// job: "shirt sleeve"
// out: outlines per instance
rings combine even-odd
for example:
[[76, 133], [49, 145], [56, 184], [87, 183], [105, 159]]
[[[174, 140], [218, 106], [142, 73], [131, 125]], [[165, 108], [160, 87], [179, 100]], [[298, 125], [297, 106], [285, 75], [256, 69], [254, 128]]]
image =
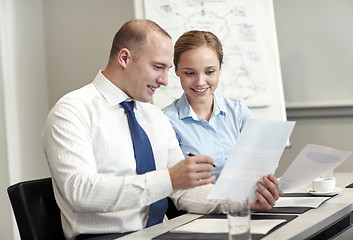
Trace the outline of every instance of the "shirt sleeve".
[[90, 121], [89, 111], [85, 111], [81, 106], [74, 106], [69, 103], [61, 102], [55, 106], [49, 114], [45, 125], [42, 134], [43, 143], [50, 170], [60, 195], [73, 211], [82, 212], [103, 212], [120, 211], [130, 209], [139, 209], [167, 196], [172, 192], [172, 187], [168, 169], [159, 170], [140, 175], [131, 175], [125, 176], [122, 172], [120, 176], [109, 173], [99, 173], [96, 162], [92, 145], [92, 137], [95, 133]]
[[175, 205], [177, 209], [186, 211], [191, 213], [206, 214], [226, 214], [226, 208], [225, 201], [221, 200], [211, 199], [207, 199], [208, 195], [212, 190], [214, 186], [213, 184], [209, 184], [182, 191], [175, 192], [170, 196]]
[[244, 125], [249, 119], [253, 119], [254, 117], [253, 113], [251, 111], [246, 105], [241, 102], [239, 102], [240, 106], [240, 110], [239, 108], [241, 119], [240, 119], [241, 121], [241, 125], [240, 130], [241, 132]]

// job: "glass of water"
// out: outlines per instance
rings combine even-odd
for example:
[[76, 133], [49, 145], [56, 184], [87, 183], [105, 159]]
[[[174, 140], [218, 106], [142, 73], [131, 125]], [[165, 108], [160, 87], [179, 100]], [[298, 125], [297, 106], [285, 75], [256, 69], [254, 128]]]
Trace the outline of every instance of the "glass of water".
[[229, 230], [229, 240], [249, 240], [251, 239], [250, 228], [250, 218], [251, 220], [250, 205], [249, 201], [247, 198], [239, 199], [233, 198], [235, 199], [229, 198], [226, 201], [227, 210], [227, 214]]

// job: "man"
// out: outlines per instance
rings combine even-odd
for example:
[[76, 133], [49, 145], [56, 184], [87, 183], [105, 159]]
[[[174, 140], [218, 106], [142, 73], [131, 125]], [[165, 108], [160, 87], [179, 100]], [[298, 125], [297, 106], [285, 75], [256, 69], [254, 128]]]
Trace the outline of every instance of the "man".
[[[158, 108], [149, 103], [156, 90], [162, 85], [167, 86], [167, 70], [172, 66], [173, 48], [170, 36], [154, 22], [147, 20], [133, 20], [124, 24], [117, 33], [114, 38], [109, 61], [105, 69], [99, 72], [93, 82], [62, 97], [49, 113], [43, 132], [43, 144], [54, 183], [54, 193], [62, 214], [62, 223], [65, 236], [69, 239], [81, 238], [83, 234], [121, 233], [139, 230], [147, 226], [152, 207], [155, 202], [170, 196], [179, 208], [187, 211], [199, 213], [220, 213], [225, 211], [224, 203], [205, 199], [212, 188], [215, 177], [211, 175], [213, 160], [207, 156], [195, 156], [184, 159], [174, 132], [168, 120]], [[155, 170], [137, 175], [137, 158], [133, 142], [128, 113], [122, 103], [133, 99], [133, 111], [139, 124], [147, 135], [154, 155]], [[279, 197], [277, 180], [272, 176], [264, 177], [265, 187], [259, 183], [260, 198], [252, 205], [253, 209], [269, 209]]]

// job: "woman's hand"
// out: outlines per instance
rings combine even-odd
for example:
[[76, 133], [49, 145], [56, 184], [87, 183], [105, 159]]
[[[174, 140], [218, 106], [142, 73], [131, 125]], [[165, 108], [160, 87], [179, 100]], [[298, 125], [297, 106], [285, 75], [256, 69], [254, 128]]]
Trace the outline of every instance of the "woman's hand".
[[279, 190], [278, 182], [276, 178], [273, 174], [269, 174], [268, 176], [264, 176], [263, 179], [264, 185], [260, 182], [257, 183], [258, 190], [255, 193], [257, 199], [255, 202], [251, 203], [251, 209], [256, 211], [259, 210], [270, 210], [275, 204], [275, 203], [282, 194], [283, 196], [283, 192]]

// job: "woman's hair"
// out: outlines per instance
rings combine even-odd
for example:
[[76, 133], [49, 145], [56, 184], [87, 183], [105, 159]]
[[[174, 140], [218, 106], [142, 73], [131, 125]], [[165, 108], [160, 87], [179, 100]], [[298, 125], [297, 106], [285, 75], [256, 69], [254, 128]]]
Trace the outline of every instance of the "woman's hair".
[[208, 47], [214, 50], [217, 54], [220, 65], [222, 64], [223, 60], [223, 48], [221, 43], [217, 36], [210, 32], [206, 31], [201, 31], [193, 30], [185, 33], [181, 36], [179, 38], [176, 42], [174, 46], [174, 64], [176, 69], [178, 68], [178, 64], [180, 59], [180, 56], [185, 52], [191, 49], [194, 49], [199, 47], [204, 46]]
[[145, 46], [148, 32], [156, 32], [160, 33], [165, 36], [171, 38], [169, 34], [157, 24], [151, 20], [143, 19], [135, 19], [125, 23], [119, 30], [114, 37], [110, 53], [110, 60], [113, 60], [118, 52], [123, 48], [127, 48], [131, 53], [135, 59], [138, 59], [139, 55]]

